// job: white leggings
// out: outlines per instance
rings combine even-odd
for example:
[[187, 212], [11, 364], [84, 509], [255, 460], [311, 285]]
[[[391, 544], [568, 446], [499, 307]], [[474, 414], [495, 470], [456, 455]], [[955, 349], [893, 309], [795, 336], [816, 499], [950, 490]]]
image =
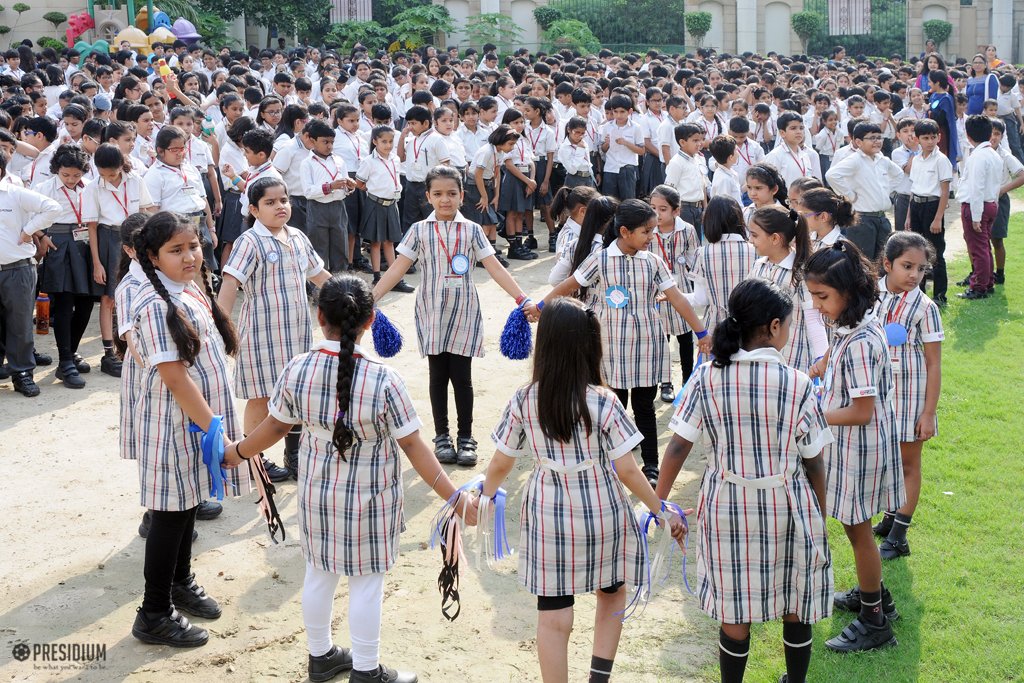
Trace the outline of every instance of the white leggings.
[[[352, 646], [353, 668], [358, 671], [375, 671], [379, 663], [379, 650], [384, 581], [384, 572], [366, 575], [349, 577], [349, 602], [348, 617]], [[308, 648], [312, 656], [320, 656], [326, 653], [333, 647], [331, 629], [334, 595], [341, 576], [315, 567], [307, 562], [302, 601], [304, 623], [307, 634]]]

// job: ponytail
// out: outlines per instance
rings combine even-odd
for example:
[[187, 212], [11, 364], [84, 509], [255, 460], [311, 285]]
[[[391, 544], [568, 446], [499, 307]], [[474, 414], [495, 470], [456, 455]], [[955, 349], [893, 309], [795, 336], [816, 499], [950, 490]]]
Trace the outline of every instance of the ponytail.
[[792, 314], [793, 304], [791, 297], [773, 283], [757, 278], [749, 278], [739, 283], [730, 294], [728, 305], [728, 316], [716, 325], [712, 341], [713, 367], [726, 368], [731, 364], [731, 356], [747, 346], [759, 336], [763, 336], [766, 327], [774, 320], [784, 321]]

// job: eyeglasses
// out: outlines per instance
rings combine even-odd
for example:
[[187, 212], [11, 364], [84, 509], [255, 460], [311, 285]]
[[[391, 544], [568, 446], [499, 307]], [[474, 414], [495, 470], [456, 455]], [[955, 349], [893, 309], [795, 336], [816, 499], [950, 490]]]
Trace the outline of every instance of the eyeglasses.
[[800, 216], [806, 219], [814, 217], [822, 213], [818, 211], [807, 211], [805, 212], [799, 212]]
[[868, 142], [879, 142], [883, 140], [882, 135], [872, 135], [870, 136], [866, 136], [862, 139]]
[[164, 151], [171, 152], [181, 152], [185, 151], [185, 146], [180, 146], [182, 147], [169, 147]]

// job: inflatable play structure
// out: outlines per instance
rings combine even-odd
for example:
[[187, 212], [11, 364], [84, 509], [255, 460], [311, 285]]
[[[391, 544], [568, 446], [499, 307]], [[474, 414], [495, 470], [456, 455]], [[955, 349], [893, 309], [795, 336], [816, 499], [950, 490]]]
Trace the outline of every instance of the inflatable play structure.
[[[69, 17], [66, 35], [68, 47], [73, 46], [83, 57], [92, 52], [113, 52], [118, 50], [122, 42], [128, 42], [132, 50], [147, 56], [152, 53], [152, 45], [156, 43], [170, 44], [179, 39], [191, 45], [201, 37], [192, 23], [181, 17], [172, 23], [168, 15], [154, 6], [153, 0], [149, 0], [136, 12], [134, 0], [109, 0], [100, 7], [90, 0], [87, 10]], [[91, 31], [93, 35], [93, 43], [81, 38]]]

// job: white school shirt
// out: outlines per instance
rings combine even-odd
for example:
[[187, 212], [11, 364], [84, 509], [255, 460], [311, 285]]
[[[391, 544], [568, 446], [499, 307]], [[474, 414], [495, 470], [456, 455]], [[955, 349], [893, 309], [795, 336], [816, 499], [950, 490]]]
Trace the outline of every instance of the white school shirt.
[[347, 168], [343, 159], [333, 154], [326, 158], [322, 158], [315, 154], [310, 154], [302, 163], [300, 170], [302, 182], [302, 192], [308, 199], [322, 203], [328, 203], [343, 200], [347, 195], [347, 191], [343, 189], [328, 190], [325, 194], [323, 186], [337, 180], [348, 178]]
[[775, 147], [765, 156], [765, 162], [774, 165], [785, 181], [787, 189], [796, 179], [803, 177], [815, 177], [821, 180], [820, 163], [817, 153], [804, 147], [800, 148], [797, 153], [793, 153], [787, 144], [784, 143]]
[[460, 170], [465, 169], [468, 163], [466, 152], [459, 137], [454, 132], [449, 135], [436, 134], [446, 143], [448, 150], [448, 157], [451, 165]]
[[827, 128], [823, 128], [813, 137], [813, 148], [822, 156], [827, 156], [834, 159], [837, 152], [842, 143], [842, 137], [838, 131], [831, 131]]
[[914, 195], [938, 198], [941, 196], [941, 183], [946, 181], [951, 182], [953, 177], [952, 165], [948, 158], [936, 147], [930, 155], [926, 156], [920, 154], [915, 158], [909, 174], [911, 185], [911, 191]]
[[[893, 162], [902, 169], [905, 166], [912, 156], [918, 156], [921, 151], [911, 151], [901, 144], [893, 150], [890, 157]], [[908, 173], [904, 172], [903, 178], [894, 189], [899, 194], [906, 195], [911, 194], [911, 181]]]
[[369, 153], [369, 136], [361, 131], [354, 134], [339, 127], [335, 131], [335, 137], [331, 152], [344, 160], [346, 168], [353, 170], [358, 169], [362, 161]]
[[975, 147], [960, 170], [960, 181], [957, 188], [957, 199], [963, 204], [969, 204], [972, 220], [978, 221], [982, 215], [984, 203], [997, 201], [1003, 172], [1003, 161], [997, 152], [991, 147], [990, 143], [986, 141]]
[[745, 180], [747, 171], [751, 166], [760, 162], [764, 159], [765, 153], [762, 147], [758, 144], [751, 141], [748, 137], [743, 144], [737, 145], [738, 160], [734, 167], [742, 185], [745, 185]]
[[154, 204], [160, 211], [172, 211], [184, 214], [191, 214], [205, 210], [206, 205], [205, 189], [199, 173], [196, 168], [186, 161], [179, 167], [172, 167], [158, 160], [146, 172], [144, 180]]
[[[528, 122], [524, 129], [524, 133], [528, 146], [532, 153], [534, 161], [546, 159], [549, 153], [553, 154], [558, 152], [558, 146], [555, 140], [555, 134], [551, 127], [542, 122], [540, 128], [533, 128]], [[538, 178], [539, 183], [542, 179]]]
[[67, 188], [58, 176], [53, 176], [33, 188], [42, 195], [55, 201], [60, 208], [60, 212], [53, 222], [63, 224], [85, 225], [84, 214], [84, 185], [80, 182], [75, 188]]
[[659, 159], [660, 157], [659, 131], [662, 124], [671, 117], [664, 111], [657, 115], [649, 110], [641, 117], [641, 128], [643, 132], [645, 140], [650, 139], [651, 143], [659, 148]]
[[483, 146], [487, 144], [488, 137], [492, 131], [480, 123], [478, 123], [476, 131], [471, 131], [464, 125], [460, 125], [455, 134], [460, 139], [467, 158], [471, 160], [475, 158], [477, 151]]
[[678, 149], [678, 144], [675, 138], [675, 128], [685, 121], [678, 121], [666, 114], [665, 120], [658, 126], [656, 143], [659, 151], [659, 156], [661, 156], [663, 146], [668, 146], [671, 153], [675, 153]]
[[[564, 249], [566, 244], [571, 240], [577, 240], [581, 231], [581, 225], [569, 216], [559, 231], [556, 238], [556, 253], [561, 254]], [[564, 281], [564, 277], [559, 282]]]
[[497, 121], [501, 121], [504, 113], [507, 110], [514, 107], [514, 103], [506, 99], [500, 95], [494, 97], [497, 102]]
[[841, 161], [857, 151], [851, 144], [846, 144], [839, 147], [835, 154], [833, 155], [832, 164], [833, 165], [840, 163]]
[[477, 168], [483, 169], [482, 176], [484, 180], [492, 180], [494, 177], [494, 168], [504, 161], [504, 155], [497, 152], [495, 147], [488, 143], [478, 149], [472, 160], [469, 182], [475, 184], [475, 174]]
[[928, 118], [928, 109], [927, 104], [920, 110], [915, 109], [912, 105], [909, 104], [894, 115], [894, 119], [898, 122], [909, 117], [915, 120], [922, 120]]
[[1001, 184], [1005, 184], [1015, 177], [1024, 170], [1024, 165], [1015, 157], [1007, 146], [1000, 145], [1000, 149], [996, 150], [1003, 162], [1003, 174]]
[[[241, 174], [247, 167], [247, 163], [243, 151], [232, 141], [229, 138], [227, 142], [221, 149], [220, 160], [220, 172], [226, 176], [224, 170], [226, 166], [230, 165], [235, 174]], [[229, 192], [242, 192], [226, 180], [225, 185], [225, 190]]]
[[207, 171], [209, 166], [213, 165], [213, 156], [211, 147], [205, 141], [192, 135], [186, 143], [186, 155], [185, 159], [199, 170], [204, 175]]
[[637, 166], [639, 155], [616, 141], [620, 137], [636, 145], [643, 146], [644, 133], [640, 126], [630, 121], [623, 126], [618, 126], [614, 120], [606, 123], [602, 130], [602, 140], [607, 139], [609, 143], [605, 158], [604, 171], [608, 173], [618, 173], [623, 166], [630, 165]]
[[386, 200], [399, 198], [401, 194], [401, 181], [399, 164], [393, 159], [384, 159], [375, 150], [362, 160], [356, 174], [356, 178], [365, 184], [367, 194]]
[[155, 146], [154, 147], [155, 133], [150, 138], [137, 134], [131, 154], [134, 158], [141, 162], [147, 169], [156, 163]]
[[35, 188], [53, 176], [50, 170], [50, 162], [57, 148], [57, 141], [56, 141], [38, 153], [38, 155], [22, 168], [22, 179], [26, 187]]
[[885, 211], [891, 209], [890, 192], [894, 187], [898, 187], [904, 177], [902, 169], [880, 152], [873, 157], [868, 157], [863, 151], [859, 150], [838, 164], [834, 164], [826, 174], [828, 182], [834, 191], [851, 199], [855, 210], [872, 212]]
[[712, 180], [710, 192], [710, 197], [723, 196], [730, 197], [736, 200], [739, 205], [742, 206], [742, 196], [741, 187], [738, 174], [735, 168], [727, 168], [718, 164]]
[[895, 126], [889, 121], [887, 116], [884, 115], [876, 109], [868, 115], [868, 121], [877, 125], [881, 128], [883, 138], [888, 139], [894, 139], [896, 134]]
[[997, 109], [996, 114], [1001, 117], [1011, 115], [1021, 105], [1018, 96], [1014, 93], [1012, 89], [1005, 92], [1000, 90], [996, 98], [997, 104]]
[[303, 145], [300, 134], [296, 136], [277, 150], [272, 162], [281, 175], [288, 188], [289, 194], [295, 196], [304, 196], [300, 171], [302, 163], [312, 153]]
[[283, 178], [273, 165], [271, 161], [269, 160], [257, 167], [249, 167], [246, 182], [246, 191], [241, 192], [239, 208], [243, 218], [248, 217], [249, 211], [248, 189], [257, 180], [261, 178], [275, 178], [283, 181]]
[[148, 189], [142, 177], [134, 173], [122, 173], [120, 185], [112, 185], [102, 178], [87, 184], [83, 191], [83, 221], [118, 227], [129, 215], [154, 206]]
[[31, 258], [35, 255], [36, 248], [33, 242], [21, 243], [22, 235], [30, 236], [49, 227], [57, 219], [61, 212], [61, 207], [53, 200], [37, 192], [17, 186], [8, 182], [0, 182], [0, 266]]
[[700, 158], [690, 156], [679, 150], [672, 158], [666, 168], [666, 184], [672, 186], [679, 192], [681, 201], [690, 202], [699, 202], [705, 200], [707, 187], [706, 166], [702, 156], [698, 155]]
[[449, 153], [447, 144], [441, 135], [435, 135], [434, 129], [430, 129], [418, 136], [407, 135], [404, 142], [405, 148], [405, 160], [402, 166], [404, 174], [409, 182], [424, 182], [428, 173], [434, 166], [449, 160]]

